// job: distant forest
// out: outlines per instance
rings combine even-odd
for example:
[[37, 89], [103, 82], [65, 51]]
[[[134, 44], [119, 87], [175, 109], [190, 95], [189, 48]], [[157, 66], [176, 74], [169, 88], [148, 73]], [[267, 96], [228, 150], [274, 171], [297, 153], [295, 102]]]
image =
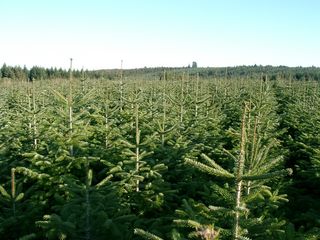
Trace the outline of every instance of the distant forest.
[[[259, 65], [247, 66], [221, 67], [196, 67], [196, 64], [191, 67], [179, 67], [175, 68], [171, 67], [165, 67], [130, 69], [86, 70], [72, 70], [72, 76], [79, 79], [83, 78], [115, 80], [121, 76], [128, 77], [136, 77], [160, 80], [164, 78], [171, 79], [181, 78], [183, 76], [194, 76], [198, 75], [202, 78], [252, 78], [254, 79], [263, 77], [269, 80], [285, 79], [292, 80], [303, 80], [307, 81], [312, 80], [320, 81], [320, 67], [298, 67], [276, 66], [263, 66]], [[18, 66], [10, 66], [3, 64], [0, 70], [0, 78], [4, 79], [23, 80], [28, 81], [46, 79], [67, 79], [70, 75], [70, 70], [59, 68], [47, 68], [35, 66], [30, 69]]]

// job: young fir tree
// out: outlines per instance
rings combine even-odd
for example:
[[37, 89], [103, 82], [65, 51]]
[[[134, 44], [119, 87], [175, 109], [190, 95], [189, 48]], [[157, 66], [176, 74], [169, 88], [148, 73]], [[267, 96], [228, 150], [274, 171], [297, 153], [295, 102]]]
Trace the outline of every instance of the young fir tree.
[[320, 113], [319, 115], [320, 98], [318, 92], [319, 86], [308, 83], [302, 91], [300, 86], [293, 85], [286, 91], [280, 92], [278, 98], [283, 101], [283, 125], [286, 127], [287, 131], [283, 138], [288, 150], [287, 161], [287, 165], [293, 168], [295, 173], [291, 183], [288, 188], [288, 194], [290, 201], [286, 209], [286, 214], [288, 218], [294, 225], [296, 230], [294, 234], [298, 237], [306, 239], [316, 239], [320, 229], [318, 212], [320, 211], [319, 198], [319, 190], [318, 186], [319, 182], [319, 148], [320, 144], [319, 127]]
[[[245, 105], [241, 122], [240, 143], [237, 156], [226, 149], [225, 152], [233, 161], [234, 164], [232, 169], [226, 169], [213, 160], [205, 154], [201, 155], [204, 162], [194, 159], [186, 159], [186, 163], [217, 178], [224, 179], [224, 186], [213, 182], [211, 187], [212, 190], [205, 193], [209, 199], [203, 200], [210, 205], [203, 208], [204, 217], [201, 223], [197, 221], [198, 216], [194, 215], [195, 218], [187, 219], [188, 213], [183, 210], [178, 211], [178, 216], [186, 218], [176, 220], [177, 225], [194, 227], [194, 230], [188, 236], [198, 234], [199, 226], [205, 227], [215, 225], [215, 232], [220, 231], [219, 235], [222, 239], [226, 238], [239, 239], [251, 238], [256, 239], [274, 236], [281, 232], [281, 227], [284, 223], [276, 218], [272, 217], [272, 213], [282, 201], [286, 201], [285, 195], [279, 194], [278, 186], [270, 181], [291, 173], [291, 169], [281, 169], [280, 165], [282, 158], [277, 151], [272, 150], [277, 147], [277, 142], [271, 134], [274, 129], [272, 109], [270, 91], [266, 90], [264, 96], [260, 96], [254, 104], [247, 102]], [[213, 197], [220, 197], [218, 201]], [[218, 202], [222, 206], [215, 206]], [[271, 189], [272, 185], [276, 189]], [[191, 225], [189, 221], [193, 221]], [[264, 232], [260, 231], [264, 228]]]
[[[119, 200], [122, 193], [120, 185], [110, 181], [112, 174], [106, 174], [111, 168], [109, 161], [101, 153], [100, 147], [105, 148], [105, 138], [100, 141], [92, 141], [96, 133], [96, 128], [102, 127], [96, 120], [94, 102], [94, 91], [85, 91], [81, 88], [68, 90], [69, 98], [57, 91], [53, 91], [56, 101], [48, 113], [55, 118], [43, 123], [47, 128], [37, 149], [24, 155], [32, 164], [27, 168], [20, 168], [20, 171], [35, 181], [38, 193], [34, 200], [41, 206], [48, 205], [44, 212], [43, 220], [37, 221], [37, 225], [41, 227], [45, 236], [50, 239], [64, 238], [77, 239], [103, 239], [108, 235], [115, 239], [127, 239], [132, 234], [128, 226], [132, 217], [128, 214], [127, 207]], [[37, 177], [37, 173], [46, 173], [44, 177]]]
[[143, 96], [142, 90], [136, 89], [130, 98], [125, 100], [127, 104], [131, 105], [131, 109], [123, 110], [123, 114], [124, 112], [130, 120], [123, 127], [122, 138], [119, 140], [118, 145], [122, 151], [122, 159], [117, 164], [114, 169], [111, 170], [115, 177], [120, 178], [122, 184], [129, 197], [129, 203], [135, 213], [140, 214], [154, 208], [158, 208], [162, 205], [163, 199], [163, 194], [160, 190], [159, 186], [163, 185], [163, 181], [160, 173], [166, 170], [166, 166], [161, 163], [157, 163], [157, 160], [152, 158], [153, 150], [152, 143], [154, 139], [154, 134], [149, 134], [150, 128], [146, 120], [147, 114], [141, 108]]
[[[26, 238], [33, 239], [36, 235], [31, 232], [36, 229], [32, 226], [25, 225], [24, 222], [34, 220], [37, 210], [36, 206], [31, 202], [27, 192], [27, 199], [24, 192], [22, 192], [23, 184], [21, 180], [16, 180], [16, 169], [12, 167], [11, 172], [10, 187], [10, 191], [7, 191], [4, 187], [0, 185], [0, 202], [2, 207], [0, 213], [0, 232], [2, 237], [6, 239], [19, 239], [24, 237]], [[30, 188], [29, 193], [30, 195]]]

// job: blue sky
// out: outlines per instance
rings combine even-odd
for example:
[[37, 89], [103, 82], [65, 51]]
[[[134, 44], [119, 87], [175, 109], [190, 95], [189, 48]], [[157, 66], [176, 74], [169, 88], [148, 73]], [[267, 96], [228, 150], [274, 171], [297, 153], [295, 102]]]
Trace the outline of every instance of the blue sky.
[[130, 68], [162, 66], [186, 66], [194, 61], [200, 66], [227, 66], [260, 64], [265, 65], [309, 66], [320, 66], [320, 1], [314, 0], [176, 0], [22, 0], [2, 0], [0, 4], [0, 64], [18, 65], [30, 67], [34, 65], [48, 67], [52, 66], [68, 68], [70, 57], [74, 58], [74, 67], [89, 69], [118, 68], [122, 59], [124, 68]]

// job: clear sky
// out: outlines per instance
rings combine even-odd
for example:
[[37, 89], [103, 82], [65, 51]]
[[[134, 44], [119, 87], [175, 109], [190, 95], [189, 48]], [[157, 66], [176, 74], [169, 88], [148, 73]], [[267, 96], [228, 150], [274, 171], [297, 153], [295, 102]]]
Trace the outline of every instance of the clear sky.
[[96, 69], [111, 68], [119, 68], [123, 58], [123, 68], [130, 68], [162, 66], [186, 66], [196, 60], [200, 67], [214, 66], [257, 65], [320, 66], [320, 1], [316, 0], [19, 0], [0, 0], [0, 64], [7, 63], [8, 65], [56, 67], [68, 68], [70, 57], [74, 58], [74, 68]]

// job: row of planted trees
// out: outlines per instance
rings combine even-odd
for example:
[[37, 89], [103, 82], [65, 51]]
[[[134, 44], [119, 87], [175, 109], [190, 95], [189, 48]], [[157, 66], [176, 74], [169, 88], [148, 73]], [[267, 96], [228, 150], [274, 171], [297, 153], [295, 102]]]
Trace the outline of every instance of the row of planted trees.
[[[184, 76], [179, 80], [152, 81], [132, 79], [109, 81], [79, 80], [23, 83], [17, 84], [4, 83], [1, 89], [0, 117], [0, 140], [1, 188], [0, 233], [6, 239], [229, 239], [316, 239], [318, 233], [317, 216], [305, 224], [299, 221], [299, 212], [292, 211], [296, 198], [303, 200], [296, 190], [308, 181], [319, 182], [319, 163], [316, 132], [312, 127], [317, 121], [317, 117], [300, 126], [295, 117], [315, 116], [309, 107], [319, 103], [318, 85], [297, 86], [290, 82], [271, 83], [267, 81], [214, 79], [206, 80]], [[301, 145], [307, 159], [292, 158], [298, 152]], [[316, 205], [310, 212], [316, 215], [318, 209]], [[305, 108], [301, 109], [299, 104], [304, 104]]]

